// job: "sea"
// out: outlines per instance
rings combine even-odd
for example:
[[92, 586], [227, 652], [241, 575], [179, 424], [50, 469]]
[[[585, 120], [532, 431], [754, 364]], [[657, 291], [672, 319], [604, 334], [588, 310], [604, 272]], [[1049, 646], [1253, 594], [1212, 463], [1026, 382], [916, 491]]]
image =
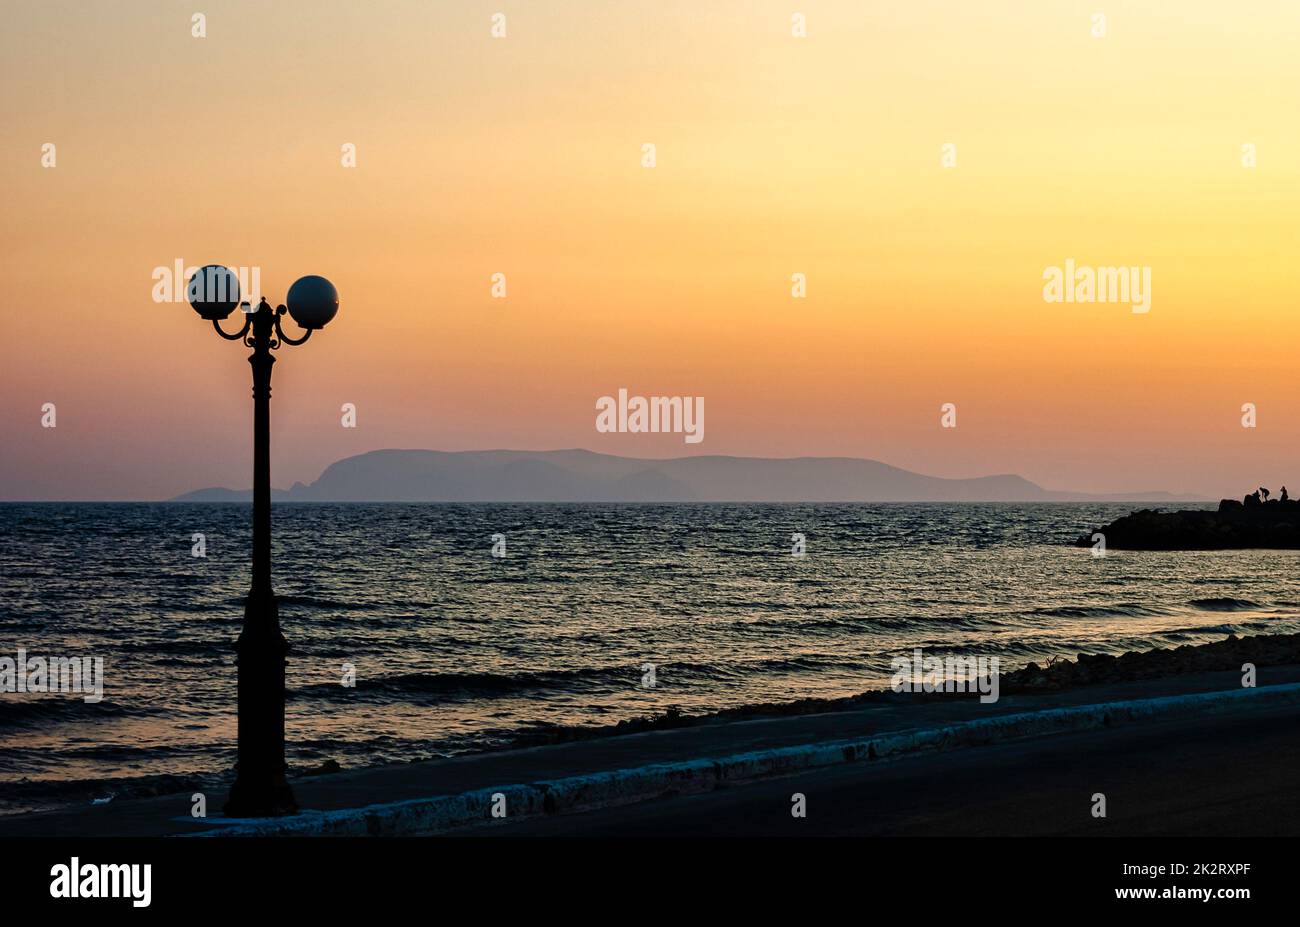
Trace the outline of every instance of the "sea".
[[[1151, 649], [1249, 634], [1300, 632], [1300, 551], [1094, 552], [1070, 543], [1139, 504], [311, 504], [275, 505], [273, 567], [283, 630], [289, 641], [287, 752], [295, 772], [334, 762], [347, 769], [496, 749], [672, 711], [691, 715], [812, 697], [840, 697], [889, 686], [891, 658], [913, 652], [1000, 657], [1003, 670], [1052, 657]], [[250, 508], [247, 504], [0, 504], [0, 656], [102, 657], [103, 700], [48, 693], [0, 693], [0, 814], [77, 805], [216, 785], [230, 777], [236, 732], [234, 651], [249, 582]]]

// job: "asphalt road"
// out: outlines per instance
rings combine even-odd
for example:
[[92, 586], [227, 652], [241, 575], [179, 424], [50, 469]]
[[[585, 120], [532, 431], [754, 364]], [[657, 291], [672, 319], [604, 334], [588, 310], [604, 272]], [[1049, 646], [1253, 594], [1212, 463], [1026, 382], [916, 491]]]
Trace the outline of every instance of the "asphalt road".
[[[462, 831], [461, 835], [648, 837], [715, 836], [890, 836], [1104, 835], [1215, 836], [1300, 835], [1300, 708], [1290, 707], [1127, 726], [930, 755], [863, 763], [604, 810], [486, 825]], [[1106, 795], [1106, 818], [1092, 816], [1094, 792]], [[793, 793], [805, 795], [806, 818], [791, 815]]]

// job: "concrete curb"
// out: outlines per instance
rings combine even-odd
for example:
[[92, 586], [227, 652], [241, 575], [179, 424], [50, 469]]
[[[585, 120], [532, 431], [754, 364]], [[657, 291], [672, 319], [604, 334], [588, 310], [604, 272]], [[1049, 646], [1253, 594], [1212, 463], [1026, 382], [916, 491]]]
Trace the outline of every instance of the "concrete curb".
[[282, 819], [212, 820], [212, 829], [191, 836], [395, 836], [438, 833], [467, 825], [489, 823], [495, 795], [503, 795], [510, 819], [628, 804], [664, 795], [708, 791], [723, 783], [736, 783], [836, 765], [926, 751], [943, 751], [1057, 733], [1084, 731], [1152, 719], [1176, 718], [1227, 710], [1249, 703], [1257, 705], [1300, 703], [1300, 683], [1105, 703], [1002, 715], [933, 728], [910, 730], [705, 759], [614, 770], [533, 783], [498, 786], [454, 795], [445, 795], [324, 812], [305, 812]]

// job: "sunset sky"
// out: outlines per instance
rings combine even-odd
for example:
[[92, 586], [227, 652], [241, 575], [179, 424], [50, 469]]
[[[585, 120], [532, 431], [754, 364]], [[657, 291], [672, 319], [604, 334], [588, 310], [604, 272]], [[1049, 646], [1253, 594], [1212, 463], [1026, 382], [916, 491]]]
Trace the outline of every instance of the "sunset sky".
[[[183, 303], [154, 303], [154, 267], [213, 263], [256, 266], [274, 303], [301, 274], [326, 275], [340, 290], [340, 315], [304, 347], [280, 350], [273, 380], [272, 483], [308, 482], [339, 457], [380, 448], [583, 448], [626, 455], [858, 455], [945, 477], [1014, 472], [1054, 489], [1232, 494], [1300, 480], [1300, 3], [1011, 0], [987, 3], [711, 0], [491, 2], [50, 2], [6, 4], [0, 38], [0, 242], [3, 246], [0, 499], [160, 499], [200, 487], [252, 484], [249, 349], [222, 341]], [[706, 439], [597, 433], [595, 400], [622, 388], [644, 395], [705, 397]], [[1065, 262], [1151, 267], [1151, 308], [1043, 301], [1043, 270]], [[958, 428], [940, 428], [940, 405], [957, 404]], [[358, 428], [341, 427], [341, 404], [356, 404]], [[791, 298], [791, 274], [806, 274], [807, 298]], [[1257, 404], [1258, 428], [1241, 427], [1244, 402]], [[793, 12], [807, 15], [807, 38], [790, 35]], [[507, 298], [491, 298], [492, 274], [506, 274]], [[43, 403], [57, 405], [57, 428], [41, 427]], [[491, 37], [493, 13], [506, 13], [507, 37]], [[190, 35], [194, 11], [206, 14], [206, 38]], [[56, 144], [57, 167], [42, 167], [42, 144]], [[642, 144], [656, 145], [657, 166], [642, 167]], [[1256, 145], [1257, 167], [1242, 167], [1242, 145]], [[943, 144], [956, 145], [956, 167], [940, 164]], [[357, 167], [340, 164], [345, 143], [356, 145]], [[1106, 14], [1105, 37], [1092, 36], [1095, 11]]]

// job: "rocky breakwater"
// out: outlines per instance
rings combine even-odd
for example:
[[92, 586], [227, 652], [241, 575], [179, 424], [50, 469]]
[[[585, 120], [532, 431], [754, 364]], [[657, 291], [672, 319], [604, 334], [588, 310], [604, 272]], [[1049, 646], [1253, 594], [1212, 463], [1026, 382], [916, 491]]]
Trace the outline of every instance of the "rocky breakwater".
[[[1122, 517], [1079, 538], [1074, 546], [1095, 547], [1104, 542], [1105, 548], [1158, 551], [1249, 549], [1300, 549], [1300, 503], [1292, 500], [1259, 502], [1248, 496], [1245, 503], [1234, 500], [1222, 500], [1217, 510], [1167, 511], [1141, 510]], [[1101, 535], [1105, 542], [1098, 540], [1095, 535]]]
[[1241, 672], [1247, 663], [1259, 666], [1274, 666], [1300, 663], [1300, 634], [1266, 635], [1239, 637], [1230, 634], [1225, 640], [1196, 645], [1185, 645], [1170, 649], [1128, 652], [1117, 655], [1079, 653], [1075, 661], [1054, 659], [1041, 666], [1034, 662], [1004, 675], [1000, 690], [1007, 694], [1071, 689], [1081, 686], [1139, 681], [1195, 673], [1227, 670]]

